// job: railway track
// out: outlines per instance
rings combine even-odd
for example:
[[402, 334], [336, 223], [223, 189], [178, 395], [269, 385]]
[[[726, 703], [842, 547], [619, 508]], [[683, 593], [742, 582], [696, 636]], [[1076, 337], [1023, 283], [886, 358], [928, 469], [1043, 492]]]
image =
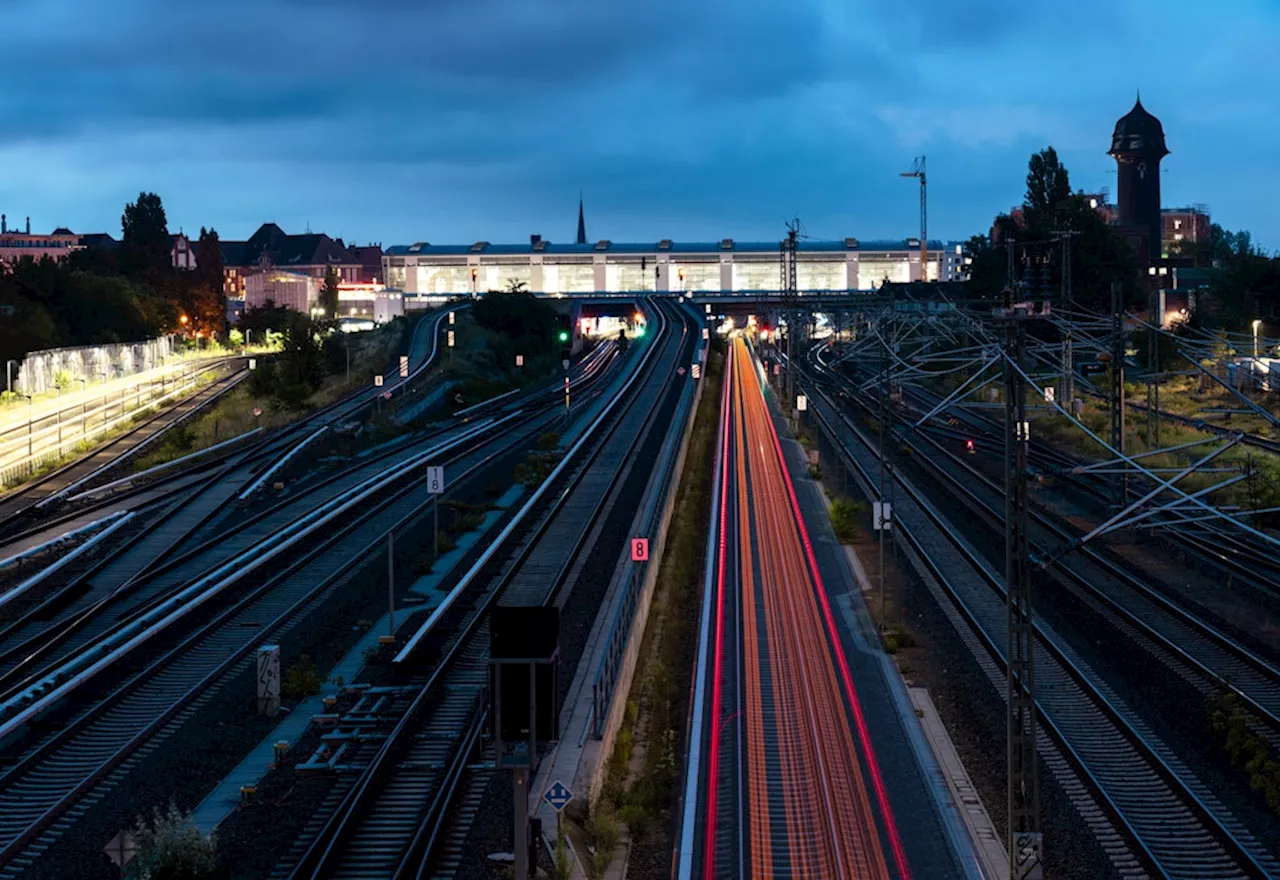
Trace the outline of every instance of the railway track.
[[126, 431], [99, 444], [88, 453], [42, 476], [21, 485], [0, 497], [0, 535], [10, 535], [21, 530], [21, 526], [35, 510], [59, 494], [104, 475], [111, 469], [149, 446], [167, 433], [222, 397], [247, 377], [247, 370], [237, 366], [229, 359], [209, 367], [227, 372], [215, 381], [173, 404]]
[[[488, 610], [495, 602], [516, 607], [555, 602], [585, 548], [592, 527], [657, 413], [676, 397], [675, 370], [693, 341], [688, 322], [678, 331], [664, 329], [674, 321], [661, 305], [652, 304], [664, 326], [651, 342], [644, 366], [628, 384], [629, 399], [615, 398], [545, 482], [543, 498], [533, 497], [490, 549], [495, 551], [477, 561], [450, 594], [455, 600], [429, 619], [397, 658], [430, 669], [412, 705], [379, 748], [345, 800], [298, 861], [276, 875], [293, 877], [396, 878], [449, 876], [469, 824], [450, 811], [457, 792], [476, 792], [476, 778], [490, 771], [471, 765], [486, 719]], [[439, 861], [432, 858], [438, 847], [447, 851]]]
[[[1219, 521], [1211, 520], [1191, 526], [1181, 523], [1178, 517], [1156, 516], [1150, 519], [1145, 527], [1171, 531], [1177, 535], [1177, 542], [1165, 542], [1171, 551], [1194, 556], [1206, 567], [1247, 585], [1257, 593], [1270, 599], [1280, 598], [1280, 564], [1271, 548], [1265, 547], [1245, 533]], [[1114, 488], [1105, 480], [1088, 472], [1080, 472], [1079, 468], [1086, 463], [1071, 457], [1032, 437], [1029, 449], [1031, 460], [1044, 472], [1067, 481], [1102, 511], [1108, 511]], [[973, 433], [974, 439], [982, 438], [1000, 448], [1003, 438], [999, 423], [976, 412], [960, 410], [953, 416]], [[938, 396], [922, 388], [906, 388], [906, 392], [923, 400], [926, 412], [941, 400]]]
[[[22, 508], [23, 518], [11, 517], [0, 525], [0, 535], [4, 535], [5, 522], [9, 524], [8, 544], [29, 539], [36, 535], [54, 533], [61, 526], [135, 504], [150, 506], [163, 502], [170, 488], [180, 493], [196, 474], [215, 474], [209, 483], [224, 481], [233, 468], [246, 468], [258, 474], [295, 448], [299, 441], [318, 429], [357, 417], [376, 403], [380, 392], [373, 387], [362, 389], [317, 410], [304, 419], [273, 434], [259, 437], [247, 446], [232, 446], [187, 457], [200, 459], [179, 470], [165, 468], [163, 477], [148, 471], [93, 488], [112, 469], [100, 461], [92, 473], [73, 482], [59, 477], [35, 491], [39, 496]], [[443, 310], [423, 316], [409, 342], [410, 376], [392, 378], [382, 392], [393, 396], [412, 391], [430, 373], [439, 349], [439, 334], [448, 313]], [[31, 520], [37, 514], [41, 519], [19, 532], [14, 531], [20, 522]], [[33, 487], [28, 486], [17, 491], [25, 492]], [[80, 467], [77, 462], [67, 468]]]
[[[1173, 877], [1270, 877], [1280, 870], [1280, 862], [1215, 796], [1159, 737], [1063, 639], [1043, 622], [1037, 622], [1035, 640], [1037, 702], [1044, 729], [1093, 792], [1149, 875]], [[918, 489], [899, 470], [894, 515], [902, 538], [944, 591], [994, 661], [1004, 667], [1007, 635], [1004, 578], [947, 521]], [[874, 497], [877, 452], [872, 441], [858, 429], [825, 391], [814, 387], [814, 413], [870, 497]]]
[[[483, 422], [471, 430], [486, 433], [478, 449], [465, 434], [453, 442], [454, 449], [441, 449], [386, 469], [378, 482], [358, 487], [311, 514], [294, 520], [297, 531], [277, 530], [275, 543], [253, 544], [185, 588], [174, 610], [158, 606], [130, 622], [146, 626], [162, 615], [152, 648], [167, 640], [158, 656], [108, 688], [103, 699], [51, 737], [28, 745], [0, 781], [0, 877], [18, 876], [55, 843], [100, 796], [104, 786], [119, 785], [135, 765], [198, 712], [221, 686], [250, 668], [252, 647], [280, 636], [323, 605], [383, 543], [389, 533], [423, 517], [434, 501], [419, 488], [425, 478], [420, 466], [447, 453], [457, 481], [469, 480], [495, 462], [509, 456], [514, 445], [530, 441], [552, 416], [544, 406], [541, 416], [517, 412]], [[195, 628], [182, 633], [170, 618], [215, 588], [232, 601]], [[285, 564], [269, 574], [263, 566], [275, 557]]]

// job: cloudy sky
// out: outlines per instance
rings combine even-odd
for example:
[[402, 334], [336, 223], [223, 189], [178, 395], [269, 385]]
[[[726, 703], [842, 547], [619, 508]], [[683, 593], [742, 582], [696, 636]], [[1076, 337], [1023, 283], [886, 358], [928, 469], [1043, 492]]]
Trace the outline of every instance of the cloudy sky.
[[579, 189], [585, 192], [589, 237], [622, 240], [717, 238], [778, 239], [794, 215], [814, 238], [901, 238], [918, 233], [917, 188], [899, 176], [920, 153], [928, 156], [931, 238], [966, 238], [1022, 197], [1027, 157], [1050, 143], [1060, 151], [1078, 189], [1114, 188], [1114, 163], [1105, 155], [1112, 126], [1141, 88], [1144, 105], [1163, 120], [1171, 154], [1163, 163], [1164, 204], [1207, 203], [1223, 226], [1249, 229], [1265, 248], [1280, 248], [1280, 218], [1272, 204], [1280, 179], [1275, 107], [1280, 78], [1280, 4], [1272, 0], [1077, 0], [1065, 5], [1037, 0], [423, 0], [223, 0], [214, 4], [143, 0], [0, 0], [4, 42], [0, 111], [0, 210], [42, 232], [57, 227], [118, 233], [121, 207], [144, 189], [162, 195], [172, 229], [214, 225], [225, 238], [246, 238], [262, 221], [383, 244], [526, 240], [531, 232], [559, 242], [573, 239]]

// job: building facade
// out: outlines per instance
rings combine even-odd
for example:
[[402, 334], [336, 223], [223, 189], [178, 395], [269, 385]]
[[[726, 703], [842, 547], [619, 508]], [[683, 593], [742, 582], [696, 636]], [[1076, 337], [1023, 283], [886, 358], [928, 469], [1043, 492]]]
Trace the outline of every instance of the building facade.
[[340, 240], [321, 234], [289, 235], [273, 222], [261, 226], [248, 241], [220, 241], [224, 267], [224, 293], [230, 299], [248, 299], [247, 279], [257, 274], [278, 269], [323, 280], [329, 268], [336, 270], [341, 282], [358, 283], [362, 280], [363, 265], [360, 257], [352, 253]]
[[[732, 239], [701, 243], [683, 243], [666, 240], [650, 243], [617, 243], [607, 240], [584, 244], [553, 244], [534, 235], [528, 244], [512, 245], [479, 242], [469, 245], [432, 245], [425, 242], [388, 248], [383, 258], [386, 287], [412, 294], [456, 295], [517, 288], [543, 294], [582, 294], [616, 292], [694, 292], [773, 291], [781, 288], [780, 245], [775, 242], [738, 242]], [[918, 239], [861, 242], [850, 237], [841, 241], [800, 241], [797, 247], [797, 285], [800, 291], [871, 290], [886, 282], [921, 281], [921, 257]], [[965, 267], [960, 245], [930, 242], [926, 280], [954, 280]]]
[[1119, 119], [1114, 128], [1109, 154], [1117, 162], [1117, 190], [1118, 224], [1126, 238], [1143, 249], [1135, 248], [1135, 252], [1149, 265], [1161, 259], [1162, 219], [1160, 192], [1160, 161], [1169, 153], [1160, 121], [1146, 110], [1138, 99], [1129, 113]]
[[59, 228], [48, 234], [31, 234], [30, 217], [26, 221], [25, 232], [9, 229], [6, 215], [0, 215], [0, 263], [14, 264], [26, 256], [38, 261], [46, 257], [59, 261], [80, 247], [79, 237], [64, 228]]
[[1161, 213], [1162, 230], [1161, 245], [1163, 258], [1169, 258], [1188, 254], [1196, 244], [1209, 241], [1211, 237], [1211, 218], [1207, 206], [1201, 204], [1184, 207], [1163, 209]]
[[194, 246], [184, 233], [169, 236], [171, 259], [174, 268], [185, 271], [194, 270], [197, 266]]
[[251, 274], [244, 278], [245, 291], [244, 304], [246, 308], [260, 308], [270, 302], [277, 306], [283, 306], [308, 315], [317, 305], [323, 281], [310, 274], [274, 269], [264, 271]]

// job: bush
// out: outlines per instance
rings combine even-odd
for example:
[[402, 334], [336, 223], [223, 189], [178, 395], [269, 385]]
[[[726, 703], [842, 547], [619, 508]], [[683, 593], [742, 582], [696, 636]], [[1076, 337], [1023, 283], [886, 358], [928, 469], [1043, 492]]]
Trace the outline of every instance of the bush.
[[830, 511], [830, 517], [834, 533], [841, 543], [851, 543], [858, 534], [857, 507], [848, 498], [837, 498], [832, 504]]
[[137, 846], [137, 853], [127, 866], [126, 875], [134, 880], [209, 880], [223, 876], [218, 866], [215, 837], [203, 835], [187, 815], [171, 804], [166, 812], [155, 811], [150, 825], [139, 820], [133, 832]]
[[284, 699], [302, 699], [319, 693], [323, 680], [318, 673], [316, 666], [308, 654], [302, 654], [296, 663], [287, 670], [281, 682], [281, 694]]

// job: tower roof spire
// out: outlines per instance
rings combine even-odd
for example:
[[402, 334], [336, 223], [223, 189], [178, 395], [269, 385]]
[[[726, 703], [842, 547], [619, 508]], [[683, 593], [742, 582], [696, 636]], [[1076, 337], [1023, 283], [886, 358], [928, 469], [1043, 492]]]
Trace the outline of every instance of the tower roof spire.
[[585, 225], [584, 210], [584, 204], [581, 189], [580, 194], [578, 221], [576, 244], [587, 244]]

